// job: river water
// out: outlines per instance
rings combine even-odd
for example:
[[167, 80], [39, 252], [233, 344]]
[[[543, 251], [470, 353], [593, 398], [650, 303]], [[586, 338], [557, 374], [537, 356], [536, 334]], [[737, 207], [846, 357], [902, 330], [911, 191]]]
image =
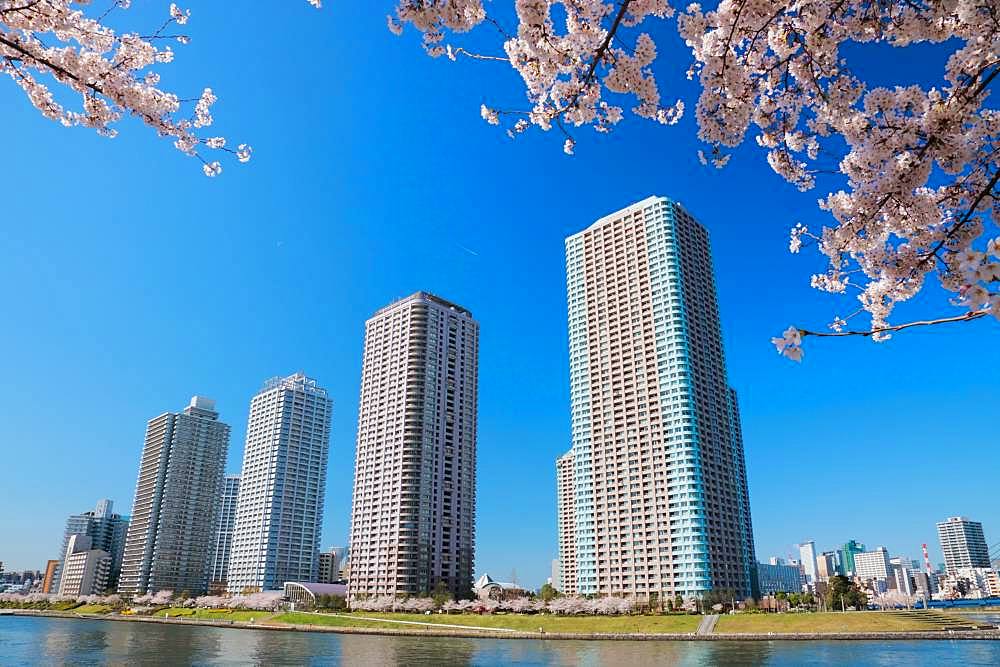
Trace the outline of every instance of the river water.
[[724, 667], [750, 665], [802, 666], [807, 665], [929, 665], [1000, 666], [1000, 641], [795, 641], [771, 642], [681, 641], [563, 641], [430, 638], [250, 630], [94, 620], [0, 616], [0, 664], [4, 667], [26, 665], [267, 665], [433, 666], [554, 665], [572, 667], [671, 665], [686, 667]]

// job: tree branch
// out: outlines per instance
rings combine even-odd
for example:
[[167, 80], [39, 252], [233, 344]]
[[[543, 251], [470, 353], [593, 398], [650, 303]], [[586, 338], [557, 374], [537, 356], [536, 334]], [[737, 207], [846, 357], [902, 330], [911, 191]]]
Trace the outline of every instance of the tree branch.
[[869, 331], [820, 332], [799, 329], [799, 335], [804, 336], [829, 337], [861, 336], [869, 337], [879, 333], [901, 331], [908, 328], [920, 326], [927, 326], [947, 323], [969, 321], [978, 319], [990, 313], [986, 308], [969, 312], [959, 316], [929, 320], [916, 321], [908, 323], [873, 329]]

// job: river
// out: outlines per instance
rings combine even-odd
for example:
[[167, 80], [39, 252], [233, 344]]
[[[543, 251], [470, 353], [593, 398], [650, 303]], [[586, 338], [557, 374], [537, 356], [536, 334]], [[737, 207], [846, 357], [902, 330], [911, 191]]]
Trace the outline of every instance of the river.
[[851, 665], [931, 665], [1000, 666], [1000, 641], [790, 641], [776, 642], [680, 641], [621, 641], [513, 640], [434, 638], [250, 630], [81, 619], [0, 616], [0, 666], [71, 665], [269, 665], [432, 666], [555, 665], [573, 667], [672, 665], [687, 667], [724, 667], [750, 665], [802, 666]]

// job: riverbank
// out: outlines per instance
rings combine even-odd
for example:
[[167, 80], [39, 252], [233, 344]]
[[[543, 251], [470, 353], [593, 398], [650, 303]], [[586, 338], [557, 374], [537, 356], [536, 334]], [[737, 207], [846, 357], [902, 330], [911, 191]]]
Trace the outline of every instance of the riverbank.
[[543, 632], [494, 628], [481, 628], [451, 624], [442, 628], [431, 627], [441, 623], [428, 623], [419, 626], [407, 621], [395, 627], [390, 626], [389, 619], [363, 619], [346, 615], [316, 614], [325, 619], [342, 619], [344, 624], [308, 623], [286, 623], [275, 620], [280, 614], [270, 615], [262, 613], [263, 618], [258, 622], [140, 616], [125, 616], [114, 614], [93, 614], [52, 611], [6, 609], [0, 611], [0, 616], [34, 616], [69, 619], [87, 619], [137, 623], [149, 623], [279, 631], [373, 635], [506, 639], [657, 641], [806, 641], [829, 640], [851, 641], [892, 640], [1000, 640], [1000, 630], [936, 630], [857, 632], [732, 632], [705, 634], [691, 632]]

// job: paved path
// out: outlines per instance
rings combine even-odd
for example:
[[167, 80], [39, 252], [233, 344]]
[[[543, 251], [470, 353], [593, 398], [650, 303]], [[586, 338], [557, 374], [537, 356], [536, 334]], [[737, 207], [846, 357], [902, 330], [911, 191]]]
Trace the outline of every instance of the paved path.
[[716, 624], [719, 618], [719, 615], [706, 615], [701, 621], [696, 633], [698, 635], [708, 635], [713, 633]]
[[367, 621], [383, 623], [391, 623], [409, 625], [425, 626], [435, 628], [448, 628], [504, 632], [525, 632], [514, 629], [498, 627], [489, 627], [427, 622], [409, 621], [371, 617], [366, 617], [353, 615], [331, 614], [323, 614], [341, 618]]

